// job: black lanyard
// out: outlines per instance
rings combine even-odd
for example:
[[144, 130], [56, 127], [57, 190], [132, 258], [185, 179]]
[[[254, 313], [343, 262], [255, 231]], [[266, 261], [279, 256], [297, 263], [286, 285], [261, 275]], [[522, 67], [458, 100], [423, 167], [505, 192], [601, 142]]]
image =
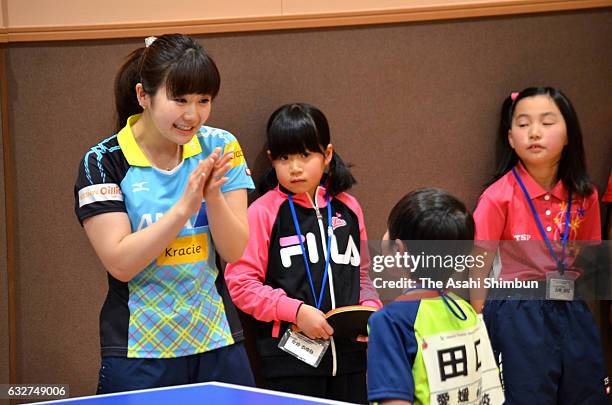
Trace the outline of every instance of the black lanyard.
[[536, 221], [542, 236], [548, 247], [551, 254], [557, 265], [559, 272], [563, 274], [565, 270], [565, 265], [563, 261], [565, 258], [565, 250], [567, 243], [569, 232], [569, 223], [570, 219], [572, 195], [571, 190], [568, 193], [568, 199], [564, 233], [562, 239], [562, 257], [560, 260], [557, 256], [538, 216], [532, 201], [526, 188], [520, 177], [513, 167], [512, 171], [526, 197], [534, 217]]
[[327, 240], [327, 252], [325, 261], [324, 274], [320, 292], [318, 300], [315, 290], [309, 265], [304, 246], [297, 216], [291, 194], [288, 194], [288, 199], [295, 227], [299, 241], [306, 270], [313, 295], [315, 304], [317, 309], [320, 309], [321, 303], [322, 305], [323, 294], [328, 277], [328, 268], [330, 264], [331, 252], [331, 242], [333, 234], [331, 204], [329, 195], [326, 193], [328, 225]]

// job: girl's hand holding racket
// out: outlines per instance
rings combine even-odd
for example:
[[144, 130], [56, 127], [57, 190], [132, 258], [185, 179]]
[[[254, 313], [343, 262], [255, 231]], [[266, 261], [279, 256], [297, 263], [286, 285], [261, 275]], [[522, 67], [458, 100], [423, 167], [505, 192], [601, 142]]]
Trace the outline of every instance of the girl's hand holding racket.
[[330, 338], [334, 331], [327, 321], [323, 312], [312, 306], [303, 303], [298, 310], [296, 322], [297, 326], [304, 334], [312, 339], [324, 339], [326, 340]]

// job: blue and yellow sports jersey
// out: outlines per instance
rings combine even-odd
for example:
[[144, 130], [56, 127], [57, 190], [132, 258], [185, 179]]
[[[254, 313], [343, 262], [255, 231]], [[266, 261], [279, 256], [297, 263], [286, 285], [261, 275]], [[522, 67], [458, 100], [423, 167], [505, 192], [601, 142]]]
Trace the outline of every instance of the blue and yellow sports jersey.
[[485, 327], [469, 303], [454, 295], [431, 290], [419, 290], [402, 296], [371, 316], [369, 322], [368, 365], [367, 384], [369, 401], [400, 400], [409, 401], [416, 405], [478, 403], [497, 405], [503, 403], [503, 395], [498, 371]]
[[[220, 276], [216, 264], [215, 251], [208, 224], [205, 200], [199, 212], [191, 217], [172, 243], [140, 273], [127, 283], [116, 280], [109, 274], [109, 291], [102, 309], [100, 320], [102, 355], [144, 358], [168, 358], [196, 354], [233, 344], [234, 340], [226, 312], [229, 301], [222, 298], [218, 290]], [[221, 188], [222, 193], [240, 189], [254, 189], [253, 183], [240, 146], [233, 135], [224, 130], [203, 126], [190, 142], [183, 146], [183, 160], [175, 169], [167, 171], [152, 167], [135, 140], [130, 127], [140, 116], [133, 116], [119, 133], [99, 143], [87, 152], [80, 165], [78, 178], [75, 186], [76, 214], [81, 223], [89, 217], [109, 212], [124, 212], [128, 215], [133, 233], [143, 229], [160, 219], [182, 196], [190, 174], [201, 160], [206, 158], [217, 146], [225, 151], [233, 149], [232, 167], [226, 175], [230, 179]]]

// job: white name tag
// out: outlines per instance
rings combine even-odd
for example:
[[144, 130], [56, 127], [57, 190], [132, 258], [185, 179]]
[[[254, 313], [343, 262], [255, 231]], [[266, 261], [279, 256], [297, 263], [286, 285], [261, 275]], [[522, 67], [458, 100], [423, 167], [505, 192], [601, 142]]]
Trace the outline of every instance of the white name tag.
[[557, 272], [550, 272], [546, 274], [546, 298], [550, 300], [559, 300], [572, 301], [574, 298], [574, 277], [567, 274], [568, 273], [562, 275]]
[[329, 340], [317, 339], [312, 339], [299, 332], [295, 332], [288, 328], [278, 345], [279, 348], [306, 363], [316, 368], [319, 364], [329, 346], [330, 342]]

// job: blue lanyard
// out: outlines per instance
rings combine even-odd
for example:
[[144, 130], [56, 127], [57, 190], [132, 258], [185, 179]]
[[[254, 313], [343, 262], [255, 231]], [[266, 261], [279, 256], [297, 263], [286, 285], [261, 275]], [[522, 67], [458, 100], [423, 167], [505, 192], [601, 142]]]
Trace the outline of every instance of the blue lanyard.
[[318, 300], [315, 290], [310, 269], [309, 262], [306, 255], [306, 251], [303, 243], [302, 236], [298, 221], [292, 196], [288, 193], [288, 198], [291, 211], [295, 227], [299, 241], [306, 270], [313, 295], [314, 301], [317, 309], [320, 309], [322, 302], [324, 292], [328, 277], [328, 268], [330, 264], [331, 252], [331, 242], [333, 234], [332, 219], [332, 214], [330, 199], [329, 195], [326, 193], [328, 225], [327, 240], [327, 252], [325, 261], [324, 274], [320, 292]]
[[[421, 289], [426, 290], [433, 290], [437, 291], [445, 304], [448, 308], [453, 314], [454, 316], [463, 321], [467, 320], [467, 316], [459, 304], [449, 295], [445, 291], [441, 289], [432, 289], [420, 287], [413, 288], [407, 289], [402, 292], [402, 295], [417, 290]], [[454, 308], [458, 309], [462, 316], [460, 316]]]
[[571, 208], [572, 195], [571, 190], [568, 193], [568, 199], [564, 233], [562, 239], [562, 259], [558, 258], [539, 218], [526, 188], [520, 177], [514, 168], [511, 169], [520, 186], [528, 202], [534, 217], [536, 221], [542, 236], [547, 245], [550, 252], [557, 265], [561, 275], [565, 270], [564, 258], [565, 260], [565, 250], [567, 243], [569, 232], [569, 227]]

